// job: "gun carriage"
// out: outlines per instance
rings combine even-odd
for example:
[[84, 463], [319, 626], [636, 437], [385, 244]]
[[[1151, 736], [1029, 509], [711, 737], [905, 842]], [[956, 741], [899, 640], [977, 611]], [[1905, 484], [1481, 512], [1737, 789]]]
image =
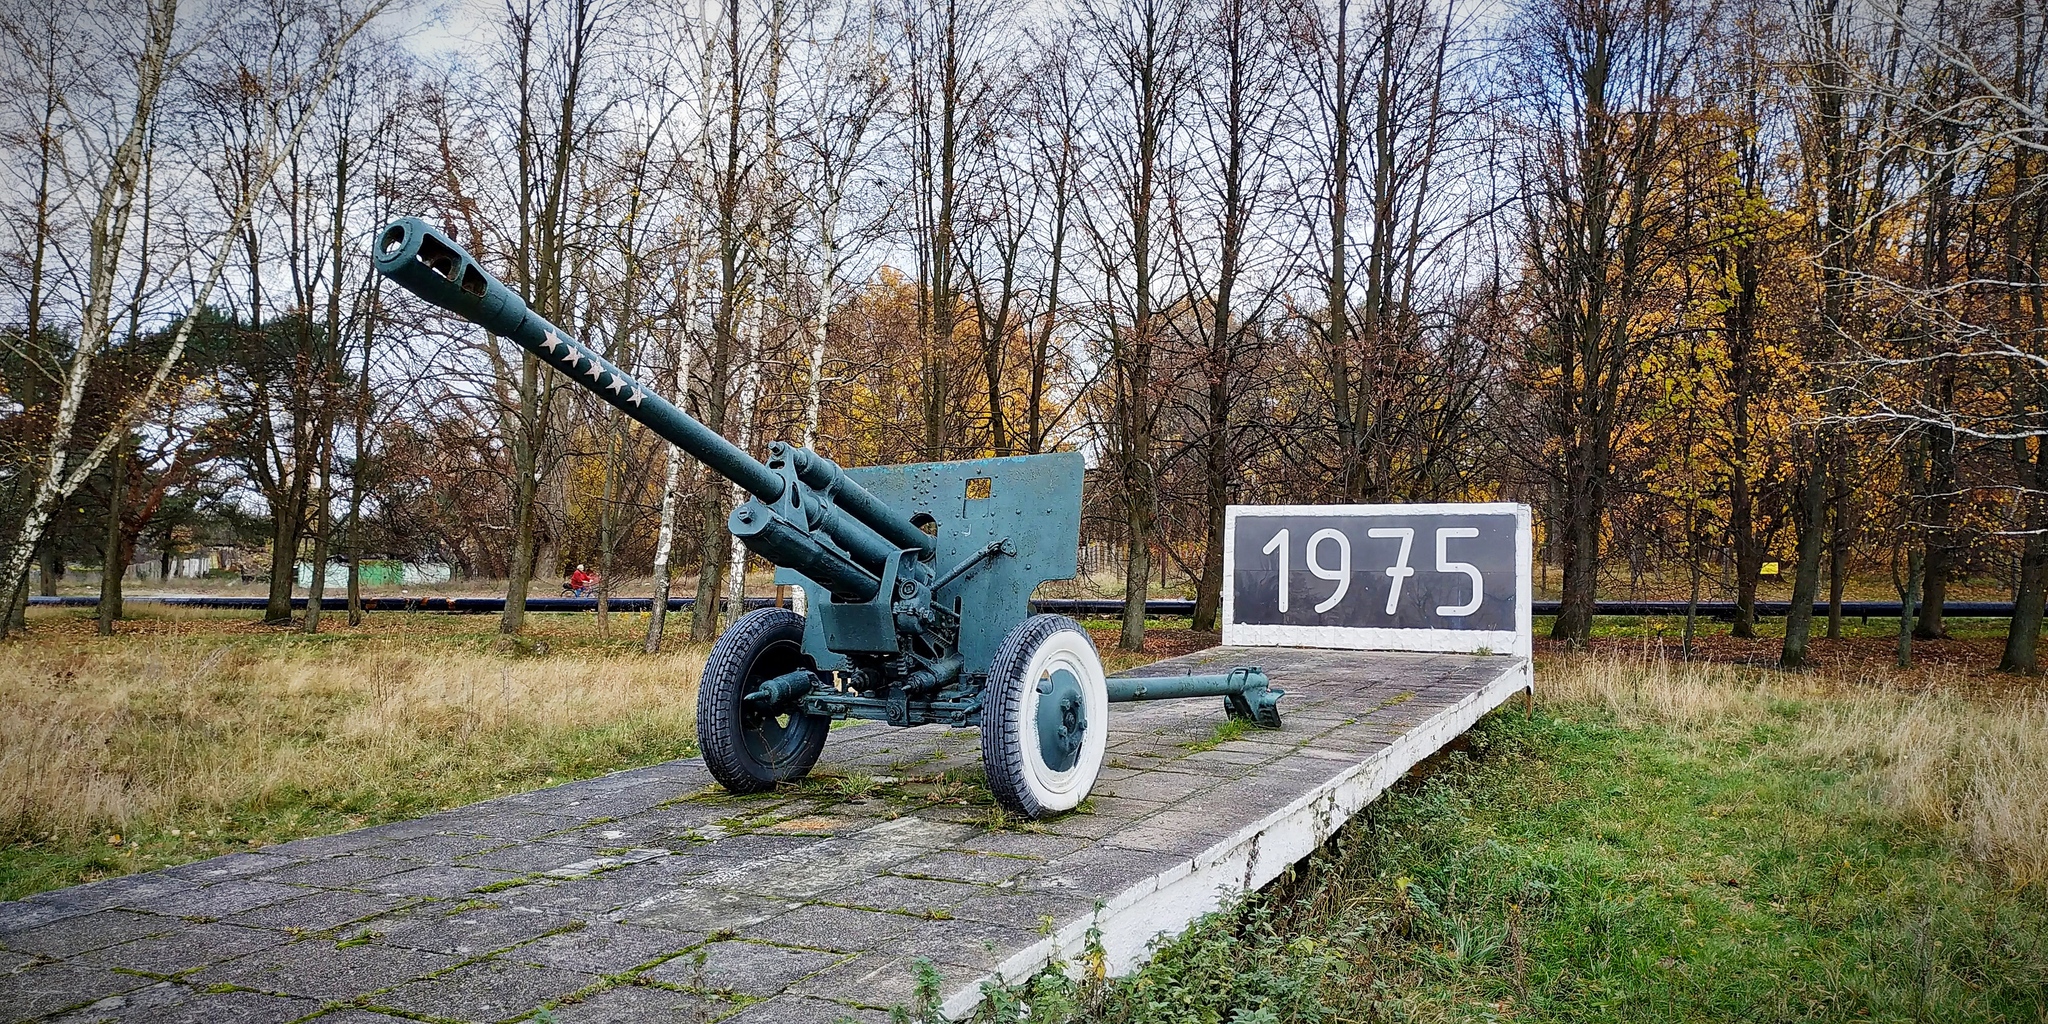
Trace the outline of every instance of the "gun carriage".
[[1074, 452], [846, 469], [808, 448], [776, 442], [757, 460], [539, 315], [452, 241], [418, 218], [403, 218], [377, 233], [376, 269], [418, 296], [519, 345], [749, 493], [727, 520], [732, 536], [777, 567], [776, 582], [804, 587], [808, 616], [783, 608], [758, 609], [739, 616], [713, 644], [698, 691], [697, 735], [710, 772], [731, 792], [757, 792], [805, 775], [817, 761], [832, 720], [851, 718], [915, 725], [979, 726], [988, 785], [1004, 807], [1033, 819], [1071, 809], [1088, 795], [1104, 758], [1109, 702], [1221, 695], [1229, 716], [1277, 729], [1279, 691], [1253, 666], [1215, 675], [1107, 679], [1090, 636], [1068, 617], [1031, 614], [1030, 597], [1038, 584], [1075, 576], [1084, 466]]

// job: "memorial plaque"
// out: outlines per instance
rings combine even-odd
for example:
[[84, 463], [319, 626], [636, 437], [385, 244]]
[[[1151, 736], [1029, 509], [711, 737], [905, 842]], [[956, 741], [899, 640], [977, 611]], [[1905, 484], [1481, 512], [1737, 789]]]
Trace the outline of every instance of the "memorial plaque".
[[1226, 513], [1225, 551], [1224, 644], [1271, 645], [1529, 655], [1531, 630], [1531, 524], [1529, 506], [1511, 503], [1285, 506], [1231, 506]]

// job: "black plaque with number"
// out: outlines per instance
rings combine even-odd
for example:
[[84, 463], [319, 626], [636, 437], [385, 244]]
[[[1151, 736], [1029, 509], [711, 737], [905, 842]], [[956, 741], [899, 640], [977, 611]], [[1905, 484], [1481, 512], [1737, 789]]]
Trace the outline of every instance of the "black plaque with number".
[[1234, 519], [1232, 623], [1255, 625], [1511, 631], [1517, 629], [1518, 516], [1511, 512], [1434, 512], [1410, 514], [1349, 514], [1334, 508], [1330, 514], [1258, 514], [1246, 509]]

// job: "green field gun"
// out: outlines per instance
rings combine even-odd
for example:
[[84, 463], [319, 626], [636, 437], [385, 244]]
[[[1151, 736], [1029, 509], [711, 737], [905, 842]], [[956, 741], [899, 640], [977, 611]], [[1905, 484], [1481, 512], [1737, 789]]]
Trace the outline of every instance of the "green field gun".
[[757, 460], [544, 318], [445, 236], [417, 218], [403, 218], [378, 231], [373, 249], [378, 270], [421, 298], [512, 341], [749, 493], [727, 521], [734, 537], [777, 568], [776, 582], [804, 587], [808, 616], [783, 608], [760, 608], [738, 617], [713, 644], [698, 692], [697, 729], [704, 758], [716, 779], [734, 793], [758, 792], [803, 776], [815, 765], [832, 721], [849, 717], [912, 725], [979, 726], [988, 785], [1005, 808], [1033, 819], [1071, 809], [1087, 797], [1104, 759], [1110, 701], [1222, 696], [1228, 715], [1277, 729], [1279, 691], [1257, 667], [1216, 674], [1107, 680], [1089, 633], [1067, 617], [1031, 614], [1031, 597], [1038, 584], [1076, 576], [1084, 463], [1074, 452], [846, 469], [810, 449], [777, 441]]

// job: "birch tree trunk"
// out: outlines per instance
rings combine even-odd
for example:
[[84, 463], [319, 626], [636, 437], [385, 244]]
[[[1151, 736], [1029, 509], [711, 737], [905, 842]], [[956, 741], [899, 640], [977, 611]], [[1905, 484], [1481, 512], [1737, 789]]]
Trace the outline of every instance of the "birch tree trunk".
[[[667, 444], [656, 548], [653, 559], [653, 593], [651, 598], [649, 623], [643, 649], [646, 654], [659, 653], [663, 639], [673, 579], [672, 560], [679, 492], [683, 481], [684, 455], [680, 448]], [[676, 363], [671, 385], [672, 400], [680, 408], [687, 408], [694, 347], [688, 335], [691, 311], [695, 302], [694, 245], [685, 249], [681, 298], [684, 320], [675, 357]]]
[[[77, 344], [65, 371], [43, 463], [17, 535], [8, 550], [0, 575], [10, 596], [25, 578], [27, 564], [43, 535], [56, 503], [74, 489], [71, 442], [94, 361], [109, 339], [112, 294], [123, 245], [133, 214], [147, 139], [164, 82], [172, 68], [170, 49], [178, 11], [178, 0], [164, 0], [148, 9], [148, 28], [137, 61], [137, 90], [126, 133], [115, 149], [88, 228], [87, 285]], [[88, 456], [75, 481], [82, 482], [99, 460]], [[109, 437], [119, 437], [119, 430], [109, 429]]]
[[837, 203], [829, 203], [820, 217], [820, 249], [823, 264], [818, 284], [818, 309], [811, 325], [811, 342], [807, 356], [807, 390], [805, 412], [801, 430], [801, 445], [807, 448], [814, 444], [820, 422], [824, 366], [833, 293], [835, 287], [838, 256], [832, 222], [837, 215]]
[[[837, 274], [838, 254], [833, 224], [837, 214], [836, 195], [820, 216], [820, 245], [822, 265], [818, 286], [818, 308], [811, 324], [811, 342], [807, 356], [807, 390], [805, 410], [801, 431], [801, 445], [810, 449], [815, 443], [822, 413], [822, 386], [830, 317]], [[799, 615], [807, 615], [807, 591], [800, 585], [791, 591], [792, 609]]]
[[[743, 450], [751, 450], [755, 439], [754, 415], [760, 384], [760, 367], [765, 327], [765, 303], [758, 289], [753, 299], [752, 322], [746, 356], [746, 367], [738, 398], [738, 436], [735, 443]], [[743, 544], [733, 543], [727, 568], [727, 586], [726, 599], [729, 618], [737, 618], [744, 610], [748, 550]], [[735, 505], [747, 497], [736, 483], [725, 488]]]
[[664, 482], [660, 506], [656, 548], [653, 560], [653, 589], [650, 601], [650, 619], [643, 649], [646, 654], [657, 654], [661, 649], [672, 585], [672, 571], [671, 562], [676, 521], [676, 507], [683, 456], [681, 450], [671, 445], [666, 454]]
[[[719, 45], [724, 50], [721, 88], [726, 106], [720, 112], [720, 138], [714, 147], [707, 132], [702, 162], [710, 171], [715, 210], [718, 303], [713, 320], [701, 419], [712, 431], [724, 434], [728, 426], [735, 325], [741, 317], [737, 305], [747, 268], [747, 253], [752, 227], [743, 208], [747, 169], [744, 158], [748, 141], [739, 98], [747, 85], [740, 44], [741, 18], [737, 0], [725, 0]], [[726, 564], [733, 544], [720, 503], [709, 495], [700, 509], [700, 563], [691, 627], [691, 638], [708, 641], [717, 635], [718, 606]], [[713, 485], [709, 494], [725, 493]]]

